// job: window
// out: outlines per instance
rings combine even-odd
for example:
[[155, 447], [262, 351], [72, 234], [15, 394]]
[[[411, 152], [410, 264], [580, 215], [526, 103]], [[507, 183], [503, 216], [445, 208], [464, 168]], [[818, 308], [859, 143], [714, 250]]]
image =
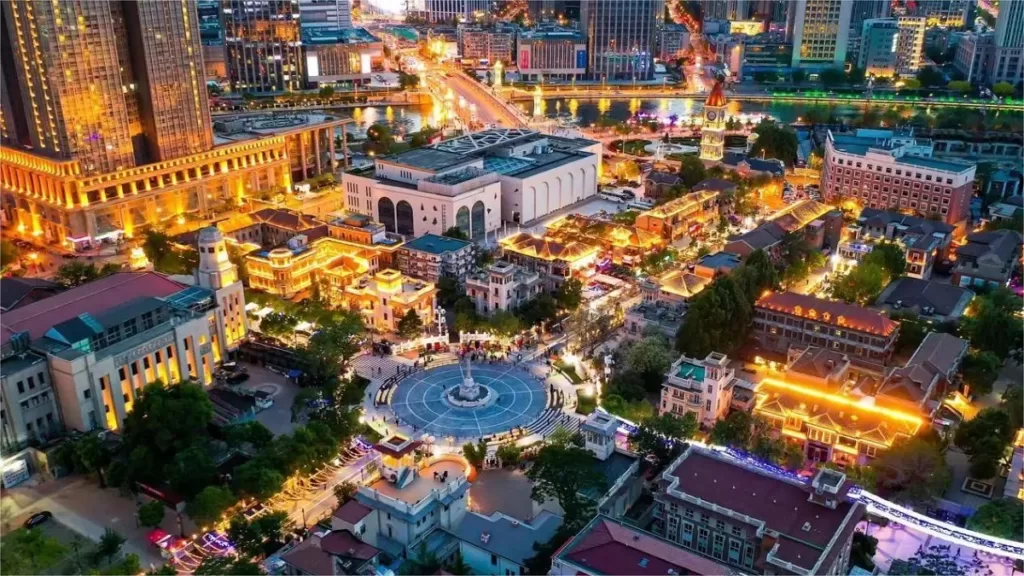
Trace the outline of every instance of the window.
[[123, 401], [126, 403], [130, 402], [129, 394], [125, 393], [123, 395]]
[[491, 565], [497, 565], [497, 557], [495, 554], [491, 554]]
[[24, 383], [23, 381], [18, 381], [17, 384], [16, 383], [19, 393], [24, 393], [25, 391], [24, 387]]
[[134, 377], [134, 375], [138, 375], [138, 366], [136, 362], [132, 362], [130, 366], [131, 368], [131, 373]]
[[46, 383], [43, 372], [39, 372], [37, 376], [40, 385], [44, 385]]
[[27, 380], [28, 384], [28, 387], [30, 390], [35, 388], [35, 384], [34, 380], [35, 380], [33, 376], [29, 376]]

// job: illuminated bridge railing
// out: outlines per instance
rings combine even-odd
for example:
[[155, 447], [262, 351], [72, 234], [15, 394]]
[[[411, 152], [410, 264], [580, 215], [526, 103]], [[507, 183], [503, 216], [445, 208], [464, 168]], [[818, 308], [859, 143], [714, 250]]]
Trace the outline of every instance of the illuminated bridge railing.
[[[961, 546], [1000, 556], [1024, 559], [1024, 543], [1012, 541], [983, 534], [926, 516], [880, 497], [855, 485], [847, 494], [850, 499], [863, 503], [871, 513]], [[706, 445], [710, 449], [729, 457], [749, 468], [755, 468], [768, 474], [788, 480], [807, 484], [810, 480], [785, 469], [760, 460], [748, 454], [731, 448], [714, 445]], [[620, 422], [620, 431], [630, 435], [637, 430], [637, 425], [623, 418], [615, 416]]]

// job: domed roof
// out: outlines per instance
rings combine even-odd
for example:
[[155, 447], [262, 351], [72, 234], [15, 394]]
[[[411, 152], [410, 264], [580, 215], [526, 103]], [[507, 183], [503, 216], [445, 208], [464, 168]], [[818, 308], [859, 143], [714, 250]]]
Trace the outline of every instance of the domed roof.
[[727, 105], [727, 101], [724, 90], [724, 80], [718, 79], [712, 89], [706, 101], [706, 106], [712, 106], [719, 107]]
[[211, 226], [202, 229], [199, 233], [198, 242], [203, 244], [220, 242], [224, 238], [217, 227]]

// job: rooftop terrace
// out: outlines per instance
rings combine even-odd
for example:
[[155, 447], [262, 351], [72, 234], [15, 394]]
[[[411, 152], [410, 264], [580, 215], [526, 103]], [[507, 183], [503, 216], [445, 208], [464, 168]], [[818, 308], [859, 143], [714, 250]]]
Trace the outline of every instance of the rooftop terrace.
[[[417, 477], [406, 487], [400, 489], [386, 479], [380, 480], [370, 486], [370, 488], [383, 496], [400, 501], [410, 506], [415, 506], [429, 497], [435, 492], [457, 484], [466, 479], [464, 466], [452, 460], [441, 460], [420, 470]], [[448, 480], [444, 483], [434, 480], [433, 476], [436, 471], [439, 476], [447, 472]]]

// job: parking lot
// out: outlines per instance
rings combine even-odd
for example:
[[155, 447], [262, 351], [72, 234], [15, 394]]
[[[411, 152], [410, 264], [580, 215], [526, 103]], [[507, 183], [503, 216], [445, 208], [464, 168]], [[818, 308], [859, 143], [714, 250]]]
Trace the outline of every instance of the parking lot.
[[292, 433], [296, 425], [291, 418], [291, 408], [295, 397], [300, 387], [285, 376], [256, 365], [242, 362], [238, 364], [246, 369], [251, 378], [234, 388], [264, 391], [272, 395], [274, 402], [272, 406], [257, 413], [256, 419], [270, 430], [275, 436]]

